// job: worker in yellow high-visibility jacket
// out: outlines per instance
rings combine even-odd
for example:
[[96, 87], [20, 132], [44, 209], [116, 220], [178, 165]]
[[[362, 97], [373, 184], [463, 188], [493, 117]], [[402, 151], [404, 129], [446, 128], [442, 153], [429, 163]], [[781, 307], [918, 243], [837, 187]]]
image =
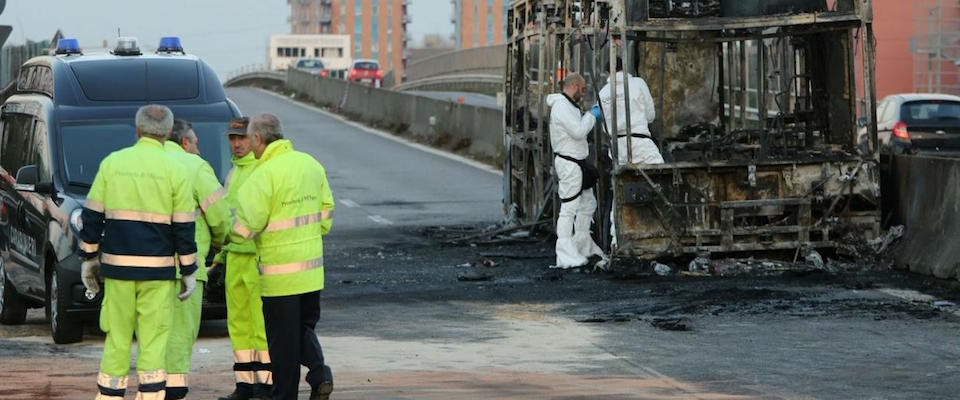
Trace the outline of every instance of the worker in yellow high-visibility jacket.
[[185, 398], [189, 390], [188, 379], [193, 347], [199, 332], [202, 311], [203, 283], [207, 282], [206, 259], [213, 242], [219, 248], [228, 234], [231, 218], [224, 191], [210, 165], [199, 156], [199, 140], [190, 123], [179, 119], [174, 122], [172, 134], [164, 145], [167, 152], [186, 167], [192, 182], [191, 200], [197, 214], [195, 236], [197, 247], [197, 279], [200, 283], [192, 296], [184, 302], [174, 302], [174, 327], [170, 335], [167, 351], [167, 371], [166, 400], [177, 400]]
[[333, 378], [314, 330], [320, 315], [320, 293], [324, 287], [323, 236], [331, 229], [334, 200], [323, 166], [311, 156], [294, 150], [290, 140], [284, 140], [279, 119], [272, 114], [264, 114], [251, 120], [248, 130], [253, 137], [253, 150], [259, 161], [258, 167], [239, 190], [235, 221], [230, 236], [232, 243], [254, 239], [258, 251], [261, 293], [274, 382], [272, 396], [274, 400], [297, 399], [301, 364], [310, 369], [305, 378], [311, 387], [311, 399], [328, 399], [333, 389]]
[[[127, 388], [131, 345], [135, 331], [138, 344], [137, 368], [138, 376], [138, 400], [164, 399], [167, 376], [165, 364], [167, 346], [171, 330], [182, 328], [173, 324], [173, 311], [178, 296], [181, 301], [189, 299], [196, 286], [195, 207], [193, 203], [191, 181], [185, 168], [164, 151], [163, 145], [173, 126], [173, 114], [166, 106], [148, 105], [139, 109], [135, 119], [138, 141], [131, 147], [112, 153], [102, 161], [86, 200], [81, 216], [80, 238], [81, 278], [86, 289], [95, 293], [100, 290], [97, 276], [101, 270], [106, 281], [100, 314], [100, 327], [107, 334], [98, 379], [99, 399], [122, 399]], [[182, 284], [178, 295], [176, 281], [178, 264]]]
[[[228, 322], [228, 329], [234, 356], [235, 391], [219, 400], [245, 400], [253, 398], [268, 398], [273, 381], [265, 331], [257, 263], [256, 247], [251, 239], [227, 244], [214, 261], [214, 268], [225, 268], [224, 284], [226, 291]], [[226, 178], [227, 198], [230, 209], [235, 210], [238, 206], [238, 191], [256, 167], [257, 161], [252, 149], [251, 140], [247, 133], [249, 118], [240, 118], [230, 121], [227, 132], [233, 157], [232, 162], [234, 166]]]

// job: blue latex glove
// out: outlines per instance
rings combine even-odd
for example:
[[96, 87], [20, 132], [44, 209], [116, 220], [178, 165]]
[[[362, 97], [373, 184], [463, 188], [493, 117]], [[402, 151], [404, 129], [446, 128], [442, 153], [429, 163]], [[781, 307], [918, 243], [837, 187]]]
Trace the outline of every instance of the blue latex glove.
[[600, 109], [599, 105], [594, 105], [590, 110], [589, 112], [596, 118], [598, 122], [602, 121], [603, 117], [603, 115]]

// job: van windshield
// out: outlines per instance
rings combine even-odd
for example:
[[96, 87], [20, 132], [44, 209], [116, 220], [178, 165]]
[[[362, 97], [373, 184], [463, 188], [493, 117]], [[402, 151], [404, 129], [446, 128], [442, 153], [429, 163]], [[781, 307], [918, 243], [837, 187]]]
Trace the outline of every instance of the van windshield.
[[[133, 122], [107, 122], [99, 121], [90, 123], [67, 123], [60, 126], [60, 143], [67, 183], [73, 186], [89, 188], [92, 184], [102, 160], [111, 153], [134, 144], [137, 139]], [[198, 134], [201, 155], [211, 166], [222, 183], [224, 176], [225, 164], [229, 155], [224, 133], [227, 127], [227, 122], [202, 122], [193, 124], [194, 131]]]

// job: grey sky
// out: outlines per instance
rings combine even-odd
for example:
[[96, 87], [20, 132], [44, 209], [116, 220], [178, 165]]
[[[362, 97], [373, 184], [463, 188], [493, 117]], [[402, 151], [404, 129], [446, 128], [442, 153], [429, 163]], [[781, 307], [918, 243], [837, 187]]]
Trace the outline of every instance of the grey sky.
[[[0, 18], [0, 25], [10, 25], [15, 28], [6, 44], [20, 44], [27, 40], [49, 40], [59, 27], [68, 36], [78, 38], [83, 48], [100, 48], [104, 39], [113, 47], [118, 27], [123, 35], [137, 37], [143, 47], [155, 47], [161, 36], [179, 35], [187, 52], [201, 57], [211, 65], [218, 74], [225, 75], [243, 66], [265, 63], [268, 36], [272, 33], [287, 33], [289, 10], [286, 0], [169, 0], [154, 2], [134, 0], [7, 0], [7, 6]], [[454, 30], [449, 20], [452, 7], [449, 0], [412, 0], [410, 11], [412, 22], [409, 28], [414, 39], [418, 42], [425, 33], [439, 33], [449, 36]]]

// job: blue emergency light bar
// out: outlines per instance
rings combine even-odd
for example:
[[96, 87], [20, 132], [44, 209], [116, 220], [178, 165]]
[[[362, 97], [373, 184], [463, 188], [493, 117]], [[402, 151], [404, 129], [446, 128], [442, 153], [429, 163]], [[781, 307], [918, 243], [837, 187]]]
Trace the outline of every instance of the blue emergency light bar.
[[78, 40], [74, 38], [63, 38], [58, 40], [56, 49], [55, 54], [60, 55], [82, 54], [81, 48], [80, 48]]
[[177, 52], [186, 54], [181, 44], [181, 41], [179, 37], [162, 37], [159, 45], [157, 51], [159, 53], [163, 52], [170, 53]]

